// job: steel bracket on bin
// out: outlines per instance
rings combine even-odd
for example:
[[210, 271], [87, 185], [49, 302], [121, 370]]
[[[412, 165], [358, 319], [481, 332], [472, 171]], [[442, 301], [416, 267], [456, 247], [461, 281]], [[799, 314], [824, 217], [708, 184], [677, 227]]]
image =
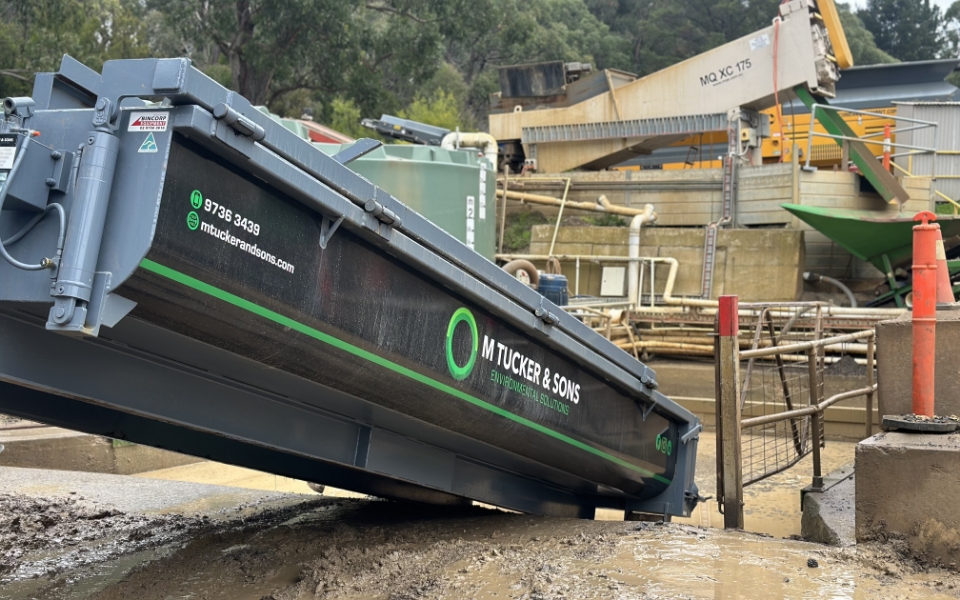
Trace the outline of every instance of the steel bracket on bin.
[[344, 220], [344, 215], [337, 218], [332, 218], [324, 216], [321, 223], [321, 228], [319, 244], [322, 249], [326, 249], [328, 243], [336, 231]]

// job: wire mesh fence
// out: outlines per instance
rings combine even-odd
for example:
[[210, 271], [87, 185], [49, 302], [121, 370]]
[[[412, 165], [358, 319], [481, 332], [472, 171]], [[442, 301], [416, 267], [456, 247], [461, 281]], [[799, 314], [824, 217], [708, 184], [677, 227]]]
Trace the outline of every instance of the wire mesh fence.
[[[824, 365], [818, 354], [811, 358], [809, 352], [749, 358], [740, 362], [741, 418], [777, 414], [806, 406], [819, 395]], [[749, 485], [791, 467], [811, 452], [812, 433], [810, 416], [767, 423], [741, 429], [743, 485]], [[739, 341], [743, 350], [754, 350], [822, 339], [821, 321], [816, 307], [790, 306], [777, 307], [765, 306], [753, 317], [746, 317], [741, 322], [745, 339]], [[814, 394], [811, 395], [811, 368], [813, 372]]]
[[[822, 486], [820, 451], [824, 444], [824, 411], [838, 402], [866, 396], [866, 432], [870, 436], [872, 421], [874, 331], [866, 330], [845, 334], [834, 334], [824, 330], [821, 305], [814, 303], [756, 304], [738, 305], [734, 298], [722, 304], [717, 325], [717, 353], [718, 493], [728, 527], [742, 527], [743, 487], [789, 469], [809, 455], [813, 455], [813, 488]], [[825, 399], [827, 372], [842, 375], [856, 375], [846, 385], [833, 382], [833, 395]], [[726, 509], [729, 502], [734, 502], [736, 515], [728, 518]]]

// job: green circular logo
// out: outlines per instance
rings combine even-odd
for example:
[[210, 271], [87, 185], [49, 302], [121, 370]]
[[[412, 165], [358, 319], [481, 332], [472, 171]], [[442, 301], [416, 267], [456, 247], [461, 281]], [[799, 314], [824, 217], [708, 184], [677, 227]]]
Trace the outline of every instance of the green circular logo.
[[[470, 375], [476, 363], [479, 343], [477, 325], [471, 312], [466, 307], [460, 307], [452, 316], [448, 326], [445, 345], [447, 365], [452, 376], [459, 381]], [[465, 322], [468, 326], [472, 337], [470, 357], [464, 366], [457, 365], [453, 352], [453, 340], [456, 327], [461, 322]]]
[[188, 227], [191, 231], [195, 230], [199, 227], [200, 219], [197, 213], [193, 211], [189, 212], [186, 219]]
[[192, 207], [195, 209], [200, 209], [203, 204], [203, 197], [200, 191], [194, 190], [191, 195], [190, 199]]

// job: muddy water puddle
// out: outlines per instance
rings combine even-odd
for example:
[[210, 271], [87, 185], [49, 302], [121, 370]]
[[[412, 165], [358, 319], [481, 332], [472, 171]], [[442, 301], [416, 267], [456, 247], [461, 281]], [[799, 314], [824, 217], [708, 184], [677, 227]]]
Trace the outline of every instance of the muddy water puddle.
[[[765, 534], [780, 538], [800, 535], [801, 518], [801, 489], [810, 485], [813, 471], [813, 457], [809, 455], [783, 472], [746, 486], [744, 490], [744, 519], [746, 531]], [[689, 518], [674, 518], [675, 522], [710, 528], [723, 528], [723, 516], [719, 511], [716, 499], [716, 440], [714, 432], [702, 432], [698, 446], [696, 481], [702, 495], [714, 498], [698, 506]], [[822, 475], [828, 475], [855, 461], [856, 442], [827, 440], [821, 451]]]
[[[617, 541], [613, 551], [589, 558], [578, 558], [577, 550], [547, 556], [531, 565], [507, 552], [506, 560], [464, 561], [447, 570], [451, 590], [463, 595], [453, 597], [485, 599], [518, 598], [615, 598], [623, 599], [682, 598], [698, 599], [839, 598], [861, 599], [886, 598], [957, 598], [956, 585], [928, 575], [910, 575], [900, 578], [887, 578], [863, 567], [857, 553], [822, 548], [800, 542], [762, 538], [738, 533], [702, 532], [686, 528], [663, 527], [657, 531], [632, 534]], [[807, 567], [807, 560], [816, 556], [818, 568]]]

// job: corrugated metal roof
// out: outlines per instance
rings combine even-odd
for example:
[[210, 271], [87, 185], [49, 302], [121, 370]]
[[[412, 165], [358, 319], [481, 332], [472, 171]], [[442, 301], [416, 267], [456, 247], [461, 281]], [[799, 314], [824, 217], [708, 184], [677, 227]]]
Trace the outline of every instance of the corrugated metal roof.
[[895, 101], [891, 104], [897, 105], [914, 106], [929, 106], [933, 107], [944, 106], [960, 106], [960, 102], [952, 101], [929, 101], [925, 102], [921, 101]]

